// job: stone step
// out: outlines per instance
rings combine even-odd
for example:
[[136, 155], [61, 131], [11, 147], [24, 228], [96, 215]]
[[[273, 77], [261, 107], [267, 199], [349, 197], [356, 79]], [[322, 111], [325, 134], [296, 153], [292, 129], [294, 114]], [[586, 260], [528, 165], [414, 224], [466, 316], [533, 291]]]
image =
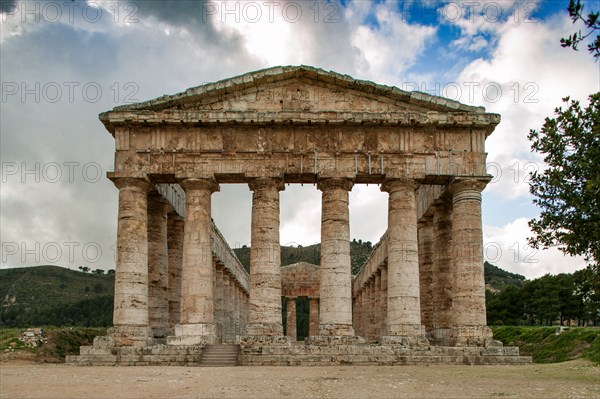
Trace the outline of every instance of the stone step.
[[226, 367], [237, 366], [240, 349], [240, 345], [228, 345], [220, 344], [218, 345], [206, 345], [203, 349], [201, 357], [199, 362], [199, 366], [206, 367]]

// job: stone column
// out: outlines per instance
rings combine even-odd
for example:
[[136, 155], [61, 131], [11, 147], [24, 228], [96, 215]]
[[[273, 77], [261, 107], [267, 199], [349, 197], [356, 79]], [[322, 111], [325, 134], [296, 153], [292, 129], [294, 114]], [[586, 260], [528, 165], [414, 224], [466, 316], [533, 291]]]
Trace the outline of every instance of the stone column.
[[290, 339], [290, 341], [295, 342], [297, 339], [296, 313], [296, 297], [288, 297], [287, 300], [286, 323], [286, 334]]
[[223, 310], [224, 315], [223, 326], [223, 340], [228, 342], [231, 338], [231, 332], [232, 310], [232, 299], [230, 293], [230, 289], [231, 279], [229, 273], [223, 273]]
[[387, 287], [388, 283], [387, 274], [387, 265], [385, 264], [380, 267], [381, 273], [381, 292], [380, 294], [382, 299], [381, 302], [381, 310], [382, 318], [381, 333], [383, 333], [386, 325], [387, 311]]
[[353, 327], [356, 335], [362, 335], [360, 325], [360, 315], [361, 317], [360, 306], [361, 306], [360, 301], [361, 292], [359, 291], [358, 291], [355, 298], [354, 297], [353, 306]]
[[224, 312], [223, 271], [223, 266], [220, 262], [216, 262], [215, 269], [215, 294], [214, 292], [215, 300], [215, 311], [214, 309], [215, 317], [215, 323], [217, 327], [217, 333], [218, 341], [222, 342], [224, 338]]
[[330, 178], [318, 182], [318, 189], [322, 191], [321, 247], [319, 335], [334, 336], [353, 336], [352, 317], [351, 272], [348, 194], [353, 185], [352, 180], [337, 178]]
[[277, 179], [269, 178], [256, 178], [248, 184], [253, 193], [251, 231], [250, 284], [250, 292], [247, 331], [248, 336], [283, 336], [283, 331], [281, 311], [281, 289], [279, 228], [280, 224], [279, 191], [284, 189], [283, 182]]
[[247, 335], [247, 329], [249, 310], [249, 293], [248, 291], [244, 291], [243, 296], [243, 311], [244, 309], [243, 318], [243, 333]]
[[167, 213], [172, 210], [171, 206], [159, 193], [154, 191], [148, 195], [148, 262], [149, 284], [148, 292], [149, 296], [148, 302], [149, 306], [149, 324], [153, 334], [154, 338], [163, 339], [168, 335], [169, 327], [168, 264], [167, 219]]
[[368, 282], [367, 288], [368, 308], [368, 313], [366, 335], [369, 339], [373, 339], [375, 333], [374, 326], [375, 316], [374, 318], [375, 308], [375, 299], [374, 278], [372, 275]]
[[235, 335], [238, 336], [242, 334], [241, 330], [242, 328], [242, 290], [239, 285], [235, 284], [235, 292], [234, 290], [235, 298], [235, 316], [234, 314], [235, 322]]
[[432, 332], [430, 335], [436, 345], [447, 346], [452, 346], [453, 344], [450, 339], [452, 300], [452, 283], [451, 279], [452, 261], [452, 205], [445, 199], [439, 199], [433, 203], [433, 216], [432, 223], [434, 244], [436, 249], [433, 257], [432, 274], [433, 295]]
[[318, 336], [319, 316], [319, 298], [310, 298], [309, 307], [309, 336]]
[[229, 304], [231, 317], [229, 319], [229, 339], [233, 341], [235, 340], [235, 324], [236, 320], [235, 313], [235, 304], [237, 296], [235, 293], [235, 278], [231, 275], [229, 275], [229, 296], [230, 300]]
[[219, 189], [218, 185], [211, 179], [184, 179], [180, 183], [185, 192], [186, 208], [184, 233], [180, 316], [180, 324], [175, 326], [175, 336], [168, 337], [168, 343], [176, 345], [196, 345], [216, 342], [216, 331], [213, 312], [213, 262], [211, 244], [211, 194]]
[[376, 270], [374, 277], [374, 305], [373, 314], [374, 318], [373, 327], [373, 333], [374, 337], [378, 337], [382, 335], [383, 331], [383, 326], [381, 325], [381, 321], [383, 318], [381, 314], [381, 275], [379, 270]]
[[481, 193], [489, 180], [465, 179], [454, 179], [449, 188], [452, 195], [453, 207], [452, 217], [453, 255], [453, 267], [452, 279], [453, 283], [452, 304], [453, 335], [456, 339], [456, 346], [481, 346], [492, 343], [492, 332], [486, 325], [485, 290], [481, 212]]
[[412, 346], [417, 345], [428, 345], [423, 327], [421, 323], [417, 226], [416, 204], [414, 191], [418, 185], [415, 181], [408, 179], [395, 179], [386, 181], [381, 190], [389, 192], [388, 215], [388, 228], [387, 232], [388, 242], [388, 297], [386, 327], [381, 343], [399, 344]]
[[148, 304], [147, 209], [147, 194], [153, 186], [146, 180], [134, 178], [116, 178], [112, 180], [119, 190], [119, 202], [117, 244], [117, 258], [116, 265], [113, 322], [114, 327], [108, 331], [116, 346], [146, 346], [153, 342], [149, 325]]
[[168, 270], [169, 274], [168, 279], [169, 316], [169, 334], [174, 334], [174, 326], [180, 322], [180, 306], [181, 284], [181, 274], [183, 247], [183, 242], [184, 222], [182, 218], [174, 212], [168, 214], [167, 229], [168, 263]]
[[433, 226], [431, 216], [425, 216], [418, 224], [419, 255], [420, 285], [421, 317], [427, 332], [433, 331], [433, 297], [434, 293], [433, 284]]

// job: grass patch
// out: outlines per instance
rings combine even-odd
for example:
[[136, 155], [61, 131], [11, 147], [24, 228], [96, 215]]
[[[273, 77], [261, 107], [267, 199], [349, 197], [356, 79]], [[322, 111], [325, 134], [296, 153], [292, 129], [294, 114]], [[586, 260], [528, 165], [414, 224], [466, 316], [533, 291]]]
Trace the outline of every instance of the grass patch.
[[6, 342], [7, 342], [13, 338], [18, 338], [24, 330], [25, 329], [19, 328], [3, 328], [1, 329], [0, 330], [0, 345], [2, 345]]
[[560, 335], [556, 335], [556, 327], [526, 327], [504, 326], [496, 326], [492, 328], [494, 332], [494, 338], [500, 340], [507, 346], [518, 346], [522, 355], [530, 355], [535, 363], [555, 363], [580, 358], [584, 358], [600, 364], [600, 328], [571, 327], [567, 329]]
[[93, 339], [99, 335], [106, 335], [107, 328], [101, 327], [48, 327], [44, 329], [44, 336], [47, 340], [47, 342], [38, 347], [32, 348], [27, 347], [20, 339], [22, 333], [25, 329], [12, 328], [0, 330], [0, 353], [3, 353], [6, 349], [10, 349], [11, 351], [22, 350], [33, 353], [36, 360], [42, 362], [60, 362], [64, 361], [66, 355], [78, 354], [80, 346], [93, 344]]

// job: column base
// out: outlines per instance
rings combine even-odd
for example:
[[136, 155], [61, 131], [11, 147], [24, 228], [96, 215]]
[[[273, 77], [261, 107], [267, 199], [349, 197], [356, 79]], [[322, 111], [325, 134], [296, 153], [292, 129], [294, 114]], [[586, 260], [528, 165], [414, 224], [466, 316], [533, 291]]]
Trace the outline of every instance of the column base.
[[269, 335], [246, 335], [239, 338], [239, 343], [242, 347], [259, 346], [291, 346], [291, 342], [289, 337], [280, 335], [281, 336]]
[[349, 335], [344, 336], [322, 335], [315, 336], [310, 336], [306, 338], [305, 342], [307, 345], [324, 346], [341, 346], [364, 345], [365, 343], [365, 339], [359, 336]]
[[167, 336], [167, 345], [202, 345], [215, 344], [217, 341], [216, 328], [215, 324], [201, 323], [195, 324], [179, 324], [175, 325], [175, 336]]
[[501, 342], [493, 339], [493, 331], [487, 326], [463, 326], [459, 327], [437, 328], [431, 331], [428, 336], [433, 344], [440, 346], [465, 347], [495, 347], [502, 346]]
[[354, 329], [352, 325], [340, 324], [319, 324], [318, 331], [318, 336], [354, 336], [355, 334]]
[[425, 327], [422, 325], [389, 325], [384, 328], [384, 333], [380, 338], [380, 345], [388, 345], [401, 346], [413, 348], [429, 348], [430, 344], [425, 333]]
[[246, 325], [246, 336], [283, 336], [283, 327], [281, 323], [250, 323]]
[[118, 325], [112, 327], [107, 330], [108, 337], [112, 346], [150, 346], [154, 344], [154, 340], [152, 336], [152, 330], [147, 326], [140, 326]]

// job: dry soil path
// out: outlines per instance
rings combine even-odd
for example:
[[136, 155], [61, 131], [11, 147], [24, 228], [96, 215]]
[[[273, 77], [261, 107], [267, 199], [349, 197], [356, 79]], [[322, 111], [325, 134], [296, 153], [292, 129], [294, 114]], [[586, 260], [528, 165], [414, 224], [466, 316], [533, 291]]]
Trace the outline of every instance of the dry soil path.
[[79, 367], [75, 366], [8, 363], [0, 363], [0, 398], [61, 398], [288, 398], [492, 398], [600, 398], [600, 367], [584, 361], [575, 361], [558, 364], [513, 366], [461, 366], [333, 367], [244, 367], [222, 368], [172, 367]]

